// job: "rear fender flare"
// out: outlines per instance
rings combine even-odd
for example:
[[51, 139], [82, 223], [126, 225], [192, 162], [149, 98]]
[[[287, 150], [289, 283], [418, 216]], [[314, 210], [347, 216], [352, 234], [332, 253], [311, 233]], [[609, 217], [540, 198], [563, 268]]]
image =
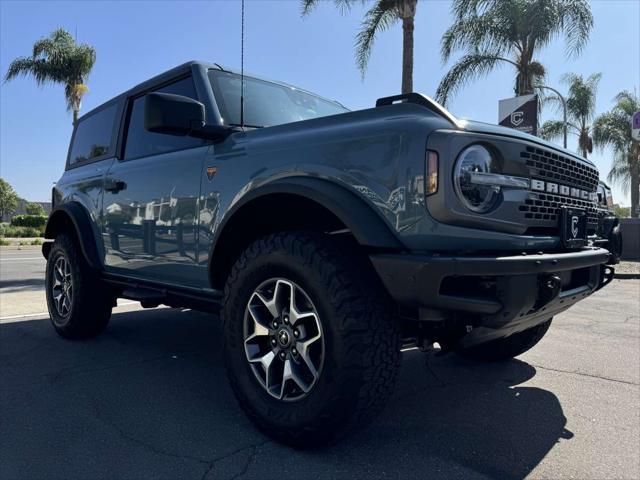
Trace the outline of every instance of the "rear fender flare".
[[[70, 202], [59, 206], [54, 209], [48, 219], [45, 229], [44, 237], [47, 239], [55, 239], [56, 236], [66, 231], [71, 227], [77, 238], [83, 255], [90, 267], [97, 269], [103, 269], [103, 263], [98, 252], [96, 238], [96, 233], [94, 230], [93, 223], [88, 212], [82, 205], [77, 202]], [[50, 250], [50, 246], [46, 249], [43, 245], [43, 255], [47, 258]]]

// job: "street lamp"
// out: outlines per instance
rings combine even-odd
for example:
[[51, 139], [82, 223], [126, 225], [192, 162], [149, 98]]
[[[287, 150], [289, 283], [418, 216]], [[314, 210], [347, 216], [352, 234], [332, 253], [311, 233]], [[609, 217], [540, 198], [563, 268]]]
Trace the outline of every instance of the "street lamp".
[[551, 87], [543, 85], [534, 85], [535, 88], [551, 90], [553, 92], [559, 97], [562, 103], [563, 109], [563, 145], [566, 150], [567, 147], [567, 110], [566, 101], [562, 94], [557, 90]]

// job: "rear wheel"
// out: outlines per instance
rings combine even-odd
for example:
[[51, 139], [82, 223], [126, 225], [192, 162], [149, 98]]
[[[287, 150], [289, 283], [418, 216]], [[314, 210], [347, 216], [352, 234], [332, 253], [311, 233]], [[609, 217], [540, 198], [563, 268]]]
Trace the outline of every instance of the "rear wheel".
[[399, 336], [384, 292], [365, 261], [353, 252], [349, 253], [329, 238], [311, 233], [283, 233], [269, 236], [257, 241], [244, 252], [233, 268], [225, 289], [224, 323], [225, 333], [225, 355], [231, 386], [241, 406], [258, 427], [276, 440], [298, 448], [326, 443], [369, 421], [385, 404], [395, 385], [400, 356]]
[[531, 349], [541, 340], [548, 330], [553, 319], [550, 319], [545, 322], [523, 331], [504, 338], [495, 340], [469, 348], [456, 350], [457, 353], [464, 357], [475, 360], [496, 362], [505, 361], [520, 355]]
[[95, 271], [90, 268], [83, 256], [75, 237], [64, 233], [57, 236], [47, 258], [46, 279], [46, 296], [49, 313], [52, 324], [57, 333], [65, 338], [76, 339], [93, 337], [101, 333], [107, 325], [110, 318], [114, 298], [108, 287], [100, 281]]

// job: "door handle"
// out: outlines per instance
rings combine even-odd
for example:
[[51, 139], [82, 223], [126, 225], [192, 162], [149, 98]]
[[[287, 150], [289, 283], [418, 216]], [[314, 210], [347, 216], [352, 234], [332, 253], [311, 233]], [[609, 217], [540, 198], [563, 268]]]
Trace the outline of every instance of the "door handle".
[[107, 179], [105, 182], [104, 190], [107, 191], [114, 193], [117, 193], [122, 190], [126, 189], [126, 184], [124, 181], [115, 179]]

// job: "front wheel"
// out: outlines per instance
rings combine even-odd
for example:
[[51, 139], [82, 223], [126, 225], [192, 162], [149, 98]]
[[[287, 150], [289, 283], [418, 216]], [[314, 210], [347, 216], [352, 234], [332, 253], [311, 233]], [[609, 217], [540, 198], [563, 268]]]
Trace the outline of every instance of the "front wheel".
[[544, 336], [551, 325], [552, 318], [542, 323], [521, 332], [516, 333], [507, 337], [491, 341], [469, 348], [456, 350], [457, 353], [464, 357], [474, 360], [496, 362], [505, 361], [520, 355], [534, 347]]
[[400, 358], [400, 341], [386, 297], [369, 264], [355, 252], [350, 255], [333, 240], [325, 236], [308, 233], [284, 233], [269, 236], [257, 241], [244, 252], [233, 268], [226, 286], [223, 315], [225, 332], [225, 355], [231, 386], [242, 408], [263, 432], [281, 442], [297, 447], [304, 447], [326, 443], [369, 421], [385, 404], [395, 385]]

